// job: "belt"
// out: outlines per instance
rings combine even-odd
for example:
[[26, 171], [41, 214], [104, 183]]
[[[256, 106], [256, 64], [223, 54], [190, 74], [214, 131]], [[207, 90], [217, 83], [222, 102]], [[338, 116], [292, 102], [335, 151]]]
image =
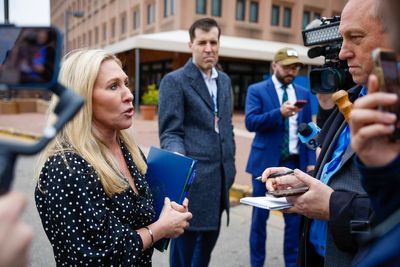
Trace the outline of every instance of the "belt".
[[299, 155], [297, 154], [290, 154], [289, 156], [283, 159], [281, 159], [281, 162], [296, 161], [299, 159]]

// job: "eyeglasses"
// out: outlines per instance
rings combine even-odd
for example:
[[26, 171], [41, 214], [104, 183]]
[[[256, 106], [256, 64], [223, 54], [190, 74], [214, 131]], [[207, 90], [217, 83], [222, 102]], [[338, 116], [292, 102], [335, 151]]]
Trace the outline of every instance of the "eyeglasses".
[[291, 71], [295, 71], [296, 72], [300, 70], [301, 68], [301, 66], [297, 64], [288, 65], [284, 65], [278, 64], [283, 70], [287, 72]]

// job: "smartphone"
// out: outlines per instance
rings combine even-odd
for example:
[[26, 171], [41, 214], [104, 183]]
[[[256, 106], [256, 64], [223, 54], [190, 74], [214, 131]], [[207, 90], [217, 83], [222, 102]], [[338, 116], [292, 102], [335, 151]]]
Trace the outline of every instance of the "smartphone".
[[273, 196], [276, 197], [284, 197], [297, 195], [302, 194], [308, 191], [310, 187], [304, 186], [301, 187], [293, 188], [290, 189], [278, 190], [268, 192], [268, 194]]
[[299, 108], [303, 108], [308, 102], [307, 100], [297, 100], [294, 104], [295, 106]]
[[[377, 75], [379, 84], [379, 90], [383, 92], [393, 93], [397, 94], [400, 100], [400, 89], [399, 74], [397, 66], [397, 57], [395, 52], [393, 51], [380, 48], [375, 48], [372, 53], [372, 57], [374, 62], [374, 73]], [[390, 136], [390, 140], [395, 141], [400, 139], [400, 103], [396, 103], [395, 105], [383, 107], [380, 107], [380, 109], [396, 114], [398, 119], [395, 124], [395, 129], [394, 133]]]

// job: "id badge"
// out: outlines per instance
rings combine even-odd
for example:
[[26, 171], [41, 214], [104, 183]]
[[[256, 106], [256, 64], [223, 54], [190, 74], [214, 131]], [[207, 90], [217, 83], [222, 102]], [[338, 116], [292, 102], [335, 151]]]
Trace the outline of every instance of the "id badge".
[[219, 119], [216, 113], [214, 116], [214, 128], [215, 132], [219, 134]]

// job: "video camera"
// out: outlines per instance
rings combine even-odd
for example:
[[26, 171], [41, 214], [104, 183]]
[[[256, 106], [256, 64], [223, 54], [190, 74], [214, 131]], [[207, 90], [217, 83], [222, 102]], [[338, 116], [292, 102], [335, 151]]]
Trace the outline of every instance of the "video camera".
[[340, 16], [336, 16], [329, 18], [323, 18], [313, 21], [306, 29], [302, 31], [304, 46], [314, 46], [308, 50], [308, 57], [313, 58], [320, 56], [325, 57], [325, 63], [320, 67], [313, 68], [310, 72], [310, 85], [312, 93], [332, 93], [340, 89], [344, 89], [347, 90], [355, 85], [351, 75], [349, 72], [347, 62], [339, 59], [339, 53], [341, 49], [343, 39], [339, 32]]

